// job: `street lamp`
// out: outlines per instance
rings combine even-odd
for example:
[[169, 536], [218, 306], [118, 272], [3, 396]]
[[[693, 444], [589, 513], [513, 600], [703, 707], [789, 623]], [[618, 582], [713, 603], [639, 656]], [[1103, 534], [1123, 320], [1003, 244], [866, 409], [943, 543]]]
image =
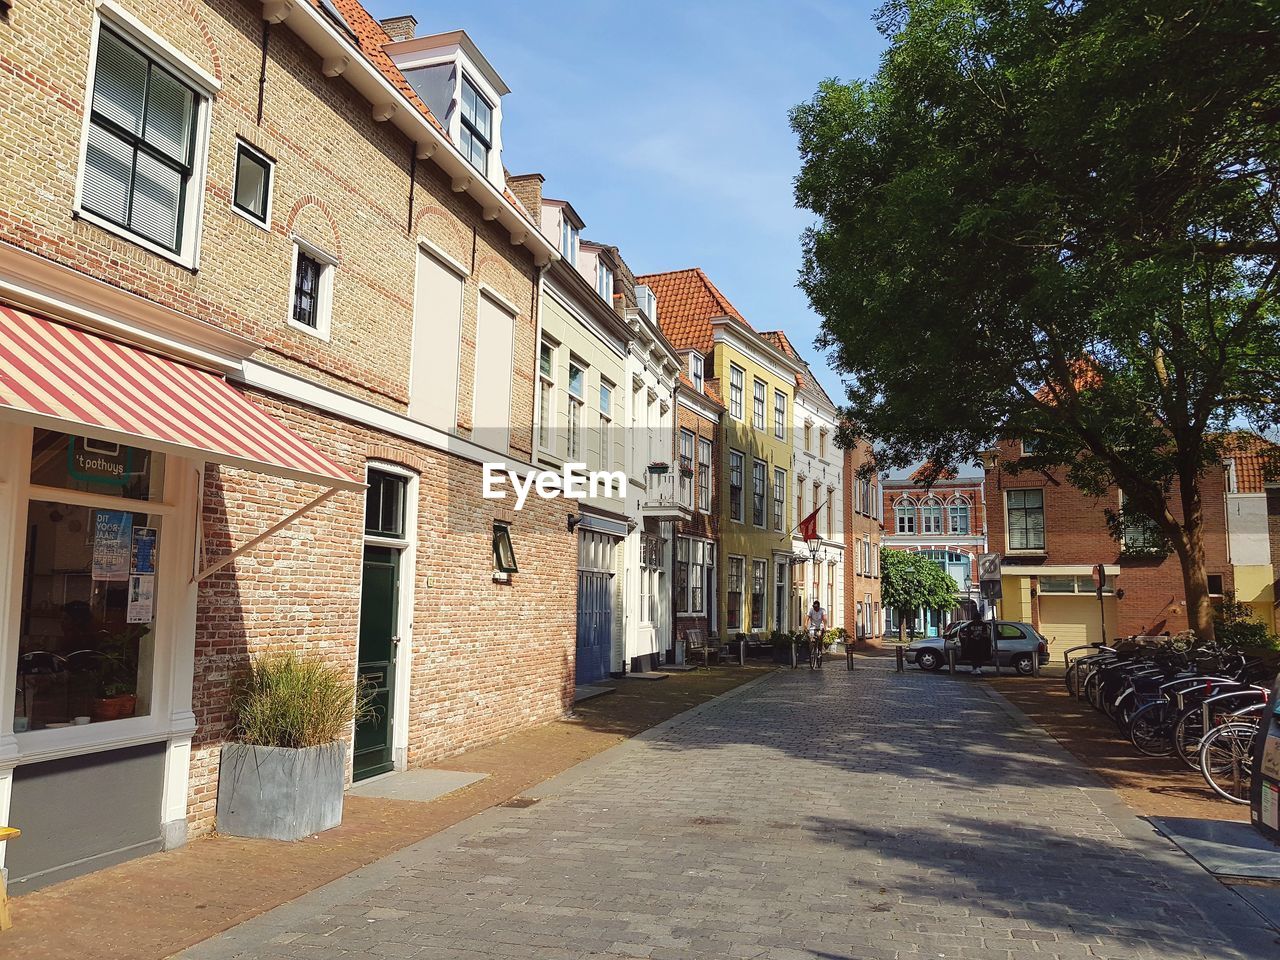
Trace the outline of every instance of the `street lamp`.
[[817, 600], [818, 582], [819, 578], [818, 569], [818, 560], [819, 554], [822, 548], [823, 541], [820, 536], [815, 535], [806, 539], [806, 544], [810, 552], [813, 564], [815, 595], [814, 599]]

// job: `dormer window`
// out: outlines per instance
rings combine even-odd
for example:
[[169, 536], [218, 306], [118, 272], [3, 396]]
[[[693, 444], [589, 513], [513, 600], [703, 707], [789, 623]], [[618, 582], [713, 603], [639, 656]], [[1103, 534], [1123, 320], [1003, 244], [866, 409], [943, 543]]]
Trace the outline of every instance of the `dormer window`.
[[648, 286], [639, 285], [634, 289], [638, 307], [649, 321], [656, 324], [658, 320], [657, 315], [657, 302], [654, 293]]
[[460, 145], [461, 152], [476, 169], [487, 176], [489, 155], [493, 139], [493, 108], [464, 74], [462, 81], [462, 103]]
[[701, 393], [704, 385], [704, 360], [703, 356], [697, 353], [691, 353], [689, 359], [689, 372], [690, 378], [695, 388]]
[[579, 239], [578, 229], [572, 225], [567, 216], [562, 215], [561, 224], [560, 255], [570, 264], [576, 266], [576, 257]]
[[597, 292], [607, 302], [611, 302], [614, 290], [614, 272], [601, 258], [597, 264]]

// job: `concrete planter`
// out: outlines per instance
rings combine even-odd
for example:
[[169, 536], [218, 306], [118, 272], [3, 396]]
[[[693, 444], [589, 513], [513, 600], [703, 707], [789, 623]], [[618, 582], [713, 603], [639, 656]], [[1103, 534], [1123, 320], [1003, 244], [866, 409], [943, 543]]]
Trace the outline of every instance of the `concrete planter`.
[[345, 771], [345, 742], [338, 742], [302, 749], [227, 743], [221, 748], [217, 810], [217, 831], [228, 835], [292, 841], [338, 826], [342, 818]]

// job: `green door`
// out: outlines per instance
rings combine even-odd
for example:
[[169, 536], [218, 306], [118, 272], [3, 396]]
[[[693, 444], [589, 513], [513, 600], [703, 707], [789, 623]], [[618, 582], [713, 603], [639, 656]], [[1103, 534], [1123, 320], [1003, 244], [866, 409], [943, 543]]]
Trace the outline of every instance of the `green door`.
[[363, 689], [371, 698], [371, 714], [356, 725], [353, 764], [353, 778], [358, 781], [393, 769], [392, 750], [392, 719], [394, 711], [394, 673], [398, 627], [399, 570], [401, 551], [395, 548], [368, 545], [364, 549], [364, 555], [358, 655], [358, 677]]

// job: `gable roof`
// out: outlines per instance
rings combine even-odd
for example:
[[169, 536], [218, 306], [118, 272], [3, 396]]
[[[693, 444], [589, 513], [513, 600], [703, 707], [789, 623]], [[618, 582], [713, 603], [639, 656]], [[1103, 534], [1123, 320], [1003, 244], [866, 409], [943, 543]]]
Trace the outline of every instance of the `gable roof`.
[[[382, 25], [356, 0], [329, 0], [340, 13], [355, 36], [361, 51], [366, 57], [446, 139], [450, 139], [447, 131], [433, 114], [383, 48], [385, 44], [392, 42]], [[313, 6], [325, 11], [325, 3], [320, 0], [310, 0]]]
[[658, 301], [659, 325], [667, 338], [677, 350], [693, 349], [707, 355], [714, 347], [712, 320], [721, 317], [729, 317], [751, 332], [756, 332], [737, 310], [710, 280], [699, 267], [675, 271], [637, 276], [637, 283], [649, 286]]
[[1224, 461], [1231, 460], [1234, 464], [1237, 493], [1263, 493], [1265, 484], [1280, 481], [1280, 446], [1254, 433], [1247, 431], [1239, 431], [1223, 437], [1222, 457]]

